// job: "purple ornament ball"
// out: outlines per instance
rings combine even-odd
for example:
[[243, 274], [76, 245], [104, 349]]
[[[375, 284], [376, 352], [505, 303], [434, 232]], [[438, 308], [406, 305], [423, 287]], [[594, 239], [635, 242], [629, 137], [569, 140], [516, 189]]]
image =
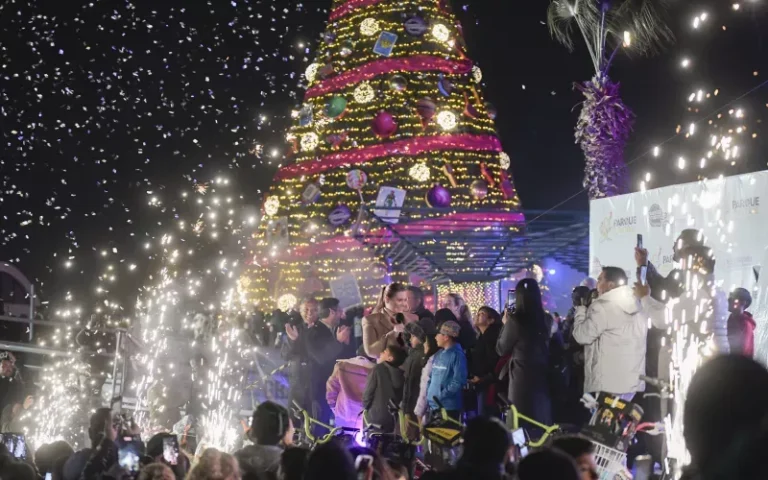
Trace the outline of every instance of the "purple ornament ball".
[[450, 206], [451, 202], [451, 195], [449, 190], [439, 184], [434, 184], [428, 191], [425, 198], [427, 205], [432, 208], [445, 208]]
[[372, 124], [372, 129], [375, 135], [381, 138], [387, 138], [396, 132], [397, 128], [397, 124], [392, 114], [385, 111], [380, 111], [374, 118]]

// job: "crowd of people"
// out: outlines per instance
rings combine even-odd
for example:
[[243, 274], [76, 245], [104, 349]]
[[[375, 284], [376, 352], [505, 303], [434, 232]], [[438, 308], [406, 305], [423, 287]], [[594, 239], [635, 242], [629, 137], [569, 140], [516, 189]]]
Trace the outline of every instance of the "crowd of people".
[[[280, 335], [268, 334], [264, 341], [280, 345], [290, 375], [290, 406], [265, 401], [255, 409], [246, 435], [248, 445], [231, 455], [211, 448], [189, 455], [181, 448], [174, 462], [164, 452], [166, 433], [157, 434], [141, 445], [140, 460], [134, 476], [143, 479], [233, 479], [284, 480], [343, 479], [390, 480], [411, 478], [410, 466], [388, 461], [371, 448], [328, 442], [310, 450], [294, 444], [295, 430], [304, 420], [297, 414], [302, 409], [324, 424], [398, 434], [415, 440], [419, 427], [445, 415], [465, 425], [461, 455], [452, 468], [423, 474], [424, 479], [598, 479], [593, 440], [583, 436], [561, 436], [521, 459], [506, 425], [500, 419], [506, 402], [541, 424], [585, 425], [591, 413], [580, 404], [583, 394], [607, 394], [643, 406], [645, 420], [660, 421], [659, 412], [644, 398], [646, 374], [670, 381], [671, 344], [658, 339], [670, 330], [670, 312], [694, 301], [693, 311], [700, 312], [702, 297], [711, 300], [711, 312], [700, 313], [709, 322], [699, 330], [711, 355], [692, 379], [685, 394], [684, 436], [692, 461], [685, 478], [756, 478], [761, 467], [754, 457], [768, 437], [768, 370], [753, 360], [755, 322], [747, 311], [752, 301], [748, 290], [737, 288], [726, 297], [711, 280], [715, 264], [699, 232], [685, 230], [672, 248], [682, 269], [664, 277], [656, 271], [642, 247], [633, 252], [638, 268], [633, 282], [623, 269], [605, 265], [596, 281], [587, 281], [573, 290], [573, 304], [565, 318], [545, 308], [539, 283], [530, 277], [517, 282], [512, 301], [502, 313], [488, 305], [473, 312], [459, 294], [445, 295], [434, 313], [425, 307], [424, 293], [418, 287], [392, 283], [382, 288], [379, 300], [369, 312], [343, 310], [337, 298], [305, 299], [284, 324]], [[107, 409], [98, 409], [90, 419], [90, 447], [75, 453], [64, 441], [42, 446], [24, 463], [0, 446], [0, 480], [12, 480], [50, 476], [50, 480], [122, 478], [129, 474], [118, 460], [119, 442], [139, 437], [135, 425]], [[0, 398], [9, 409], [7, 423], [12, 430], [16, 410], [29, 408], [24, 397], [12, 392], [12, 356], [2, 356]], [[685, 281], [686, 268], [708, 278], [693, 295]], [[644, 449], [663, 464], [664, 446], [639, 443], [631, 447]], [[407, 416], [409, 428], [402, 432], [393, 405]]]

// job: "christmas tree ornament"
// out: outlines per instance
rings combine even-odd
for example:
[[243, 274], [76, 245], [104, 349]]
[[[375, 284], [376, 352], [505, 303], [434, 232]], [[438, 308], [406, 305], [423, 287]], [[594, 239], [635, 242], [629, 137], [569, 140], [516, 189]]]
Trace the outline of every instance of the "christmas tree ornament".
[[348, 172], [346, 176], [346, 182], [348, 187], [353, 190], [360, 190], [364, 187], [367, 182], [367, 175], [363, 170], [355, 169]]
[[380, 111], [374, 118], [372, 124], [372, 129], [375, 135], [381, 138], [387, 138], [394, 134], [397, 130], [397, 124], [392, 114], [386, 111]]
[[457, 127], [458, 123], [457, 117], [455, 113], [446, 110], [438, 113], [436, 119], [438, 124], [443, 130], [448, 131], [453, 130]]
[[299, 125], [303, 127], [306, 127], [311, 125], [313, 121], [313, 108], [312, 104], [304, 104], [300, 110], [298, 111]]
[[335, 33], [330, 32], [326, 32], [323, 34], [323, 38], [326, 44], [331, 44], [335, 41], [336, 37]]
[[458, 185], [454, 173], [453, 168], [449, 163], [445, 163], [441, 169], [444, 174], [449, 181], [452, 187], [456, 188]]
[[450, 206], [451, 202], [451, 194], [446, 188], [439, 184], [434, 184], [428, 191], [425, 198], [427, 205], [431, 208], [445, 208]]
[[316, 63], [312, 63], [306, 68], [305, 72], [305, 76], [306, 80], [310, 83], [314, 82], [318, 73], [320, 66], [320, 65]]
[[481, 69], [477, 66], [475, 64], [472, 68], [471, 72], [474, 82], [479, 84], [482, 80], [482, 78], [483, 78]]
[[416, 37], [420, 37], [424, 35], [428, 29], [428, 23], [422, 16], [415, 15], [406, 19], [404, 26], [406, 33], [412, 36]]
[[365, 36], [372, 36], [379, 32], [381, 28], [378, 20], [369, 17], [363, 20], [360, 25], [360, 33]]
[[469, 117], [475, 119], [479, 116], [479, 113], [469, 98], [467, 92], [464, 92], [465, 107], [463, 113], [464, 115]]
[[317, 134], [313, 132], [309, 132], [301, 137], [300, 144], [301, 150], [305, 152], [311, 151], [315, 149], [318, 145], [319, 141]]
[[436, 111], [436, 104], [430, 97], [425, 97], [418, 100], [416, 106], [417, 114], [421, 117], [422, 128], [426, 129], [426, 127], [430, 121], [434, 118]]
[[368, 81], [363, 81], [356, 87], [353, 93], [353, 97], [355, 101], [362, 104], [369, 103], [375, 99], [375, 93], [373, 88]]
[[347, 57], [353, 53], [354, 46], [354, 42], [351, 40], [347, 40], [343, 42], [339, 51], [339, 55], [343, 58]]
[[488, 116], [490, 120], [495, 120], [497, 116], [497, 110], [495, 106], [489, 102], [485, 102], [485, 108]]
[[501, 182], [500, 183], [500, 188], [502, 192], [504, 199], [507, 200], [515, 198], [515, 190], [509, 178], [509, 176], [506, 170], [502, 170], [500, 173]]
[[342, 143], [348, 139], [348, 132], [345, 131], [340, 133], [331, 134], [326, 137], [326, 141], [329, 146], [334, 150], [339, 148]]
[[321, 79], [325, 79], [331, 76], [335, 73], [335, 69], [333, 64], [330, 62], [322, 66], [318, 69], [317, 74]]
[[405, 91], [408, 85], [407, 79], [401, 75], [397, 74], [390, 77], [388, 82], [388, 86], [390, 90], [394, 91], [399, 93]]
[[431, 32], [432, 36], [440, 43], [447, 43], [450, 39], [450, 31], [447, 26], [441, 23], [435, 23], [432, 27]]
[[284, 293], [278, 298], [277, 303], [278, 309], [284, 312], [287, 312], [296, 306], [298, 300], [297, 300], [296, 296], [290, 293]]
[[508, 154], [504, 152], [500, 152], [499, 155], [499, 163], [502, 170], [508, 170], [511, 164], [511, 160]]
[[430, 178], [430, 169], [426, 164], [422, 163], [417, 163], [410, 167], [409, 172], [410, 177], [419, 182], [427, 182]]
[[438, 83], [438, 89], [440, 93], [444, 96], [450, 96], [454, 89], [453, 83], [449, 80], [442, 74], [440, 73]]
[[340, 95], [335, 95], [330, 98], [326, 104], [325, 111], [326, 116], [330, 118], [335, 119], [339, 118], [346, 112], [347, 102], [346, 98]]
[[266, 198], [264, 204], [264, 211], [267, 216], [273, 216], [277, 214], [280, 206], [280, 202], [278, 197], [273, 195]]
[[368, 266], [368, 271], [372, 278], [376, 280], [381, 280], [386, 276], [388, 272], [388, 268], [386, 263], [382, 261], [373, 262]]
[[350, 209], [346, 205], [342, 204], [332, 210], [328, 216], [328, 220], [330, 224], [337, 227], [346, 223], [350, 219], [352, 214]]
[[491, 188], [495, 187], [495, 180], [488, 168], [486, 164], [483, 162], [480, 163], [481, 174], [485, 180]]
[[484, 199], [488, 194], [488, 185], [485, 180], [478, 179], [473, 181], [470, 187], [471, 193], [475, 200], [479, 201]]
[[321, 195], [321, 191], [319, 185], [314, 183], [310, 183], [305, 189], [301, 197], [303, 204], [308, 205], [315, 203], [319, 199]]
[[375, 45], [374, 44], [373, 52], [379, 55], [387, 57], [391, 55], [393, 51], [398, 38], [398, 36], [392, 32], [382, 31]]

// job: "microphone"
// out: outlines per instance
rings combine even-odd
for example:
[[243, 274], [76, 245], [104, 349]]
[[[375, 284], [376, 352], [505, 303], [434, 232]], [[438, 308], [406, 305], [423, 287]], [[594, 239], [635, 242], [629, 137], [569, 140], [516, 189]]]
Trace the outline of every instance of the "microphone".
[[402, 313], [397, 313], [395, 317], [395, 320], [397, 324], [404, 324], [405, 322], [405, 315]]

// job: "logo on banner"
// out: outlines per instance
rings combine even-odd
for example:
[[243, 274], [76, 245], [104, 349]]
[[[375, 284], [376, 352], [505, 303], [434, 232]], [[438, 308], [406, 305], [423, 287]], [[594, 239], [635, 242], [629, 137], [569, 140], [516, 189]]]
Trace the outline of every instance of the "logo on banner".
[[663, 210], [659, 204], [653, 204], [649, 209], [648, 213], [648, 217], [651, 227], [663, 227], [667, 222], [669, 217], [668, 213]]
[[667, 274], [671, 270], [674, 263], [673, 256], [672, 254], [664, 255], [662, 247], [658, 247], [657, 252], [651, 256], [651, 262], [657, 269], [663, 275]]
[[760, 204], [760, 196], [750, 197], [737, 199], [733, 199], [731, 203], [732, 211], [736, 212], [743, 211], [748, 211], [748, 213], [755, 213], [759, 210]]
[[635, 231], [637, 224], [637, 216], [630, 216], [614, 218], [614, 213], [610, 212], [603, 220], [601, 223], [600, 230], [601, 242], [610, 241], [614, 235], [618, 235], [622, 234], [631, 233]]

